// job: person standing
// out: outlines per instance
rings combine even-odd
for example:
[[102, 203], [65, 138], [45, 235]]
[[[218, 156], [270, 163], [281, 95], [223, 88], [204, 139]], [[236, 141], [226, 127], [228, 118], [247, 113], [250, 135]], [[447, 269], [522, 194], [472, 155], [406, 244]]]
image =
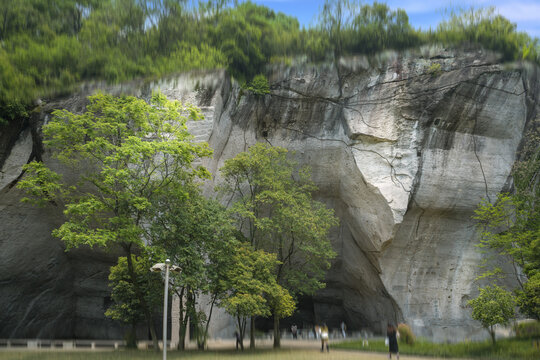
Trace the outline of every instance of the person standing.
[[324, 346], [326, 345], [326, 349], [328, 353], [329, 351], [329, 343], [328, 345], [329, 337], [329, 330], [325, 322], [322, 326], [320, 329], [321, 345], [321, 352], [325, 351], [324, 350]]
[[362, 347], [367, 346], [369, 346], [368, 335], [367, 331], [364, 329], [363, 328], [361, 333], [362, 341]]
[[294, 323], [291, 327], [291, 331], [293, 338], [293, 339], [297, 339], [297, 325], [295, 324]]
[[344, 321], [342, 321], [341, 324], [341, 329], [344, 340], [346, 337], [346, 325]]
[[388, 339], [389, 353], [388, 358], [391, 359], [391, 354], [394, 353], [396, 354], [398, 360], [399, 360], [399, 352], [397, 338], [397, 331], [395, 327], [389, 323], [388, 322], [387, 329], [387, 335]]

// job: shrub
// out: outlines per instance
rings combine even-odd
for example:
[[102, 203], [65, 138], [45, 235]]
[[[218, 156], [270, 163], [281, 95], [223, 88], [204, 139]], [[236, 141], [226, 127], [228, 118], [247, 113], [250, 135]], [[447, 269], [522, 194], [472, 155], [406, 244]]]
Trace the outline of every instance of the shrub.
[[442, 70], [441, 65], [440, 63], [432, 63], [430, 67], [428, 68], [427, 72], [433, 76], [436, 76], [440, 74]]
[[404, 342], [409, 345], [413, 345], [415, 342], [415, 336], [411, 328], [407, 325], [402, 323], [398, 325], [398, 330], [400, 338], [400, 340]]
[[247, 91], [248, 90], [252, 92], [256, 95], [264, 95], [270, 93], [270, 89], [269, 84], [267, 79], [264, 75], [260, 74], [255, 76], [251, 82], [247, 87]]
[[468, 301], [468, 305], [472, 308], [472, 318], [480, 322], [484, 328], [488, 331], [492, 339], [493, 346], [495, 343], [495, 331], [494, 326], [498, 324], [505, 325], [514, 317], [515, 299], [511, 293], [496, 285], [488, 286], [479, 289], [479, 294], [477, 298]]
[[523, 322], [514, 326], [514, 330], [517, 338], [540, 338], [540, 321], [533, 321], [531, 322]]

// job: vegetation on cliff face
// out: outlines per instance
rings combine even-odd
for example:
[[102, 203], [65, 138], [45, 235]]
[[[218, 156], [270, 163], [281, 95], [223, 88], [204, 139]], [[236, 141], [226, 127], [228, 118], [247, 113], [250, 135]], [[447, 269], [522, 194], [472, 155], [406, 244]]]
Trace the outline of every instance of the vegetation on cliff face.
[[512, 289], [521, 313], [526, 316], [540, 320], [540, 204], [538, 200], [540, 196], [540, 127], [537, 121], [532, 123], [519, 159], [514, 165], [513, 171], [514, 187], [513, 193], [501, 193], [493, 204], [489, 201], [484, 201], [480, 203], [475, 211], [475, 218], [478, 222], [478, 226], [480, 234], [480, 248], [493, 250], [498, 257], [502, 257], [513, 266], [511, 273], [507, 274], [499, 266], [493, 266], [487, 258], [485, 271], [482, 276], [495, 284], [499, 279], [510, 276], [516, 280], [517, 288]]
[[476, 43], [501, 52], [506, 59], [522, 59], [538, 60], [537, 42], [524, 33], [517, 33], [515, 24], [489, 10], [450, 13], [449, 18], [434, 31], [423, 32], [412, 28], [403, 9], [392, 10], [384, 3], [363, 4], [354, 0], [327, 0], [322, 8], [316, 25], [308, 29], [301, 28], [297, 19], [250, 2], [222, 0], [194, 1], [180, 0], [1, 0], [0, 8], [0, 122], [11, 121], [25, 116], [32, 101], [38, 97], [66, 91], [81, 81], [102, 80], [117, 82], [144, 76], [157, 76], [194, 69], [228, 68], [233, 76], [248, 81], [257, 74], [261, 73], [265, 64], [303, 54], [315, 61], [346, 54], [377, 52], [386, 49], [401, 49], [429, 42], [441, 42], [447, 44]]

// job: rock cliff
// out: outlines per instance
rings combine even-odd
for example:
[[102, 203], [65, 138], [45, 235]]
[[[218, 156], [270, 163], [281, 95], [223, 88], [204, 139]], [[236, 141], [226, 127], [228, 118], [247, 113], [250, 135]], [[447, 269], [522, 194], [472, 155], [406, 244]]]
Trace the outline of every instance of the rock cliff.
[[[121, 329], [102, 316], [109, 301], [106, 280], [111, 260], [110, 255], [80, 250], [66, 254], [61, 243], [49, 234], [63, 219], [59, 208], [36, 209], [20, 203], [21, 193], [13, 186], [21, 175], [21, 166], [32, 158], [41, 158], [54, 165], [40, 144], [39, 128], [55, 108], [83, 111], [86, 96], [98, 89], [146, 98], [157, 88], [170, 98], [194, 103], [202, 107], [206, 120], [188, 125], [198, 141], [208, 141], [215, 155], [204, 163], [215, 176], [204, 187], [209, 196], [214, 185], [220, 183], [219, 169], [225, 161], [259, 141], [291, 149], [299, 162], [311, 166], [314, 180], [319, 187], [316, 197], [334, 209], [342, 222], [331, 234], [332, 243], [338, 254], [327, 277], [327, 287], [308, 300], [310, 321], [325, 321], [334, 326], [345, 319], [350, 329], [368, 328], [379, 333], [389, 321], [406, 321], [416, 334], [442, 341], [483, 336], [464, 304], [475, 295], [477, 266], [482, 256], [474, 247], [477, 239], [471, 215], [481, 198], [494, 199], [499, 191], [512, 189], [511, 170], [528, 124], [538, 120], [540, 80], [537, 67], [527, 64], [501, 64], [495, 54], [479, 50], [448, 50], [440, 48], [427, 48], [406, 53], [388, 52], [377, 56], [347, 58], [333, 64], [276, 66], [268, 70], [271, 93], [261, 97], [242, 90], [224, 72], [192, 73], [152, 82], [134, 82], [117, 86], [88, 86], [75, 95], [44, 104], [28, 124], [1, 131], [0, 223], [3, 235], [0, 239], [0, 337], [122, 337]], [[228, 319], [218, 315], [212, 329], [213, 335], [227, 335]]]

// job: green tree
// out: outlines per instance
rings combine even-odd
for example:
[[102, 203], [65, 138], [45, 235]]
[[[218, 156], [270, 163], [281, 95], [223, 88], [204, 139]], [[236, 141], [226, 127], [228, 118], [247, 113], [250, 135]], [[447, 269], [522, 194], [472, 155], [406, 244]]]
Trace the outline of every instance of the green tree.
[[223, 300], [222, 304], [227, 312], [236, 318], [242, 351], [247, 321], [247, 317], [262, 316], [269, 316], [273, 307], [279, 310], [278, 316], [290, 316], [294, 310], [295, 305], [288, 291], [277, 284], [274, 272], [277, 262], [275, 254], [270, 254], [260, 250], [254, 250], [244, 244], [237, 247], [232, 265], [226, 273], [226, 281], [230, 294]]
[[[139, 288], [131, 254], [145, 248], [145, 237], [155, 201], [166, 194], [181, 196], [196, 178], [207, 178], [208, 172], [202, 167], [193, 167], [192, 162], [196, 159], [211, 154], [207, 144], [194, 144], [185, 124], [188, 118], [197, 119], [201, 116], [197, 108], [166, 99], [164, 95], [154, 94], [150, 103], [131, 97], [115, 97], [103, 94], [90, 96], [86, 113], [77, 115], [65, 110], [54, 111], [52, 121], [43, 127], [44, 143], [58, 160], [70, 169], [75, 178], [72, 183], [63, 182], [61, 176], [40, 162], [32, 162], [25, 166], [26, 177], [17, 185], [31, 196], [22, 200], [40, 203], [50, 202], [63, 207], [66, 220], [61, 226], [53, 231], [53, 235], [64, 241], [68, 250], [80, 246], [120, 247], [126, 252], [128, 269], [137, 296], [143, 308], [147, 309], [143, 292]], [[151, 313], [146, 311], [144, 315], [151, 332], [157, 350], [157, 342]]]
[[524, 58], [534, 61], [538, 61], [538, 38], [533, 39], [525, 33], [517, 31], [517, 26], [502, 16], [497, 14], [495, 7], [488, 7], [476, 9], [472, 8], [468, 9], [450, 9], [447, 13], [447, 19], [438, 24], [436, 32], [428, 34], [433, 40], [452, 45], [467, 43], [479, 44], [487, 48], [498, 52], [502, 54], [505, 60], [515, 60]]
[[328, 37], [330, 43], [333, 44], [334, 58], [336, 59], [343, 54], [344, 42], [345, 33], [351, 30], [357, 6], [357, 2], [348, 0], [325, 0], [319, 15], [318, 24], [319, 29]]
[[[513, 265], [512, 277], [514, 276], [519, 286], [516, 293], [521, 312], [536, 319], [540, 319], [540, 308], [538, 304], [538, 296], [540, 292], [539, 276], [540, 272], [540, 204], [538, 200], [540, 193], [539, 181], [540, 163], [540, 152], [538, 128], [533, 128], [530, 132], [512, 172], [515, 187], [513, 194], [499, 194], [497, 200], [492, 204], [487, 201], [482, 201], [477, 207], [474, 218], [478, 221], [478, 227], [480, 234], [480, 248], [494, 250], [498, 256], [503, 258]], [[506, 276], [499, 267], [486, 270], [484, 276], [496, 275], [500, 277]]]
[[[109, 278], [109, 286], [112, 288], [111, 293], [113, 304], [106, 310], [105, 315], [115, 320], [119, 320], [132, 326], [126, 337], [128, 347], [136, 348], [136, 326], [142, 321], [144, 321], [144, 314], [149, 311], [153, 311], [160, 308], [163, 300], [163, 286], [160, 274], [150, 272], [149, 269], [153, 265], [148, 259], [148, 257], [141, 257], [131, 254], [132, 259], [133, 269], [136, 275], [137, 282], [137, 286], [143, 294], [145, 299], [145, 304], [141, 303], [137, 296], [137, 292], [131, 280], [126, 257], [119, 257], [117, 265], [111, 267]], [[149, 308], [142, 308], [146, 306]]]
[[533, 318], [540, 319], [540, 273], [536, 273], [530, 277], [527, 282], [523, 285], [523, 289], [517, 292], [517, 296], [516, 300], [521, 312], [526, 315]]
[[371, 5], [363, 5], [358, 14], [353, 21], [354, 35], [352, 39], [348, 39], [347, 44], [352, 52], [370, 53], [390, 48], [397, 49], [403, 49], [419, 43], [418, 37], [408, 22], [408, 16], [403, 9], [391, 10], [386, 4], [375, 2]]
[[[226, 182], [220, 191], [229, 196], [233, 202], [231, 209], [238, 223], [239, 229], [244, 235], [254, 250], [262, 249], [276, 255], [278, 262], [273, 272], [277, 282], [295, 296], [306, 294], [312, 294], [325, 286], [324, 281], [325, 272], [330, 266], [330, 261], [335, 255], [328, 238], [329, 229], [337, 224], [337, 220], [332, 211], [313, 199], [312, 194], [317, 188], [310, 179], [311, 175], [308, 168], [298, 168], [296, 163], [288, 158], [286, 149], [259, 143], [232, 159], [227, 160], [221, 170]], [[279, 316], [274, 316], [274, 346], [279, 347]]]
[[[232, 258], [234, 249], [237, 244], [234, 234], [234, 226], [224, 207], [212, 200], [206, 199], [198, 193], [198, 188], [193, 187], [188, 196], [163, 196], [156, 204], [150, 232], [153, 245], [160, 247], [175, 264], [181, 267], [181, 273], [173, 276], [173, 287], [180, 300], [180, 340], [179, 347], [183, 350], [188, 318], [195, 327], [199, 347], [204, 348], [208, 332], [208, 325], [211, 319], [213, 307], [226, 295], [227, 289], [223, 285], [223, 274]], [[210, 311], [208, 315], [204, 315], [196, 309], [202, 294], [210, 295]]]
[[225, 55], [229, 61], [230, 68], [234, 76], [241, 78], [245, 76], [249, 78], [259, 72], [265, 61], [265, 56], [261, 44], [261, 39], [263, 35], [263, 30], [259, 27], [255, 26], [250, 22], [251, 18], [247, 17], [238, 10], [229, 10], [224, 13], [217, 26], [214, 33], [215, 42], [221, 44], [220, 49]]
[[247, 90], [250, 91], [256, 95], [265, 95], [269, 93], [270, 93], [270, 89], [269, 85], [268, 80], [264, 75], [260, 74], [255, 76], [251, 82], [246, 87]]
[[468, 304], [472, 309], [472, 317], [481, 323], [484, 328], [489, 332], [493, 344], [495, 344], [495, 331], [494, 326], [498, 324], [505, 325], [514, 317], [515, 299], [511, 293], [495, 285], [491, 286], [487, 286], [479, 289], [480, 292], [478, 297], [469, 301]]

